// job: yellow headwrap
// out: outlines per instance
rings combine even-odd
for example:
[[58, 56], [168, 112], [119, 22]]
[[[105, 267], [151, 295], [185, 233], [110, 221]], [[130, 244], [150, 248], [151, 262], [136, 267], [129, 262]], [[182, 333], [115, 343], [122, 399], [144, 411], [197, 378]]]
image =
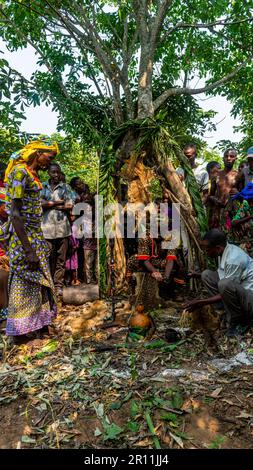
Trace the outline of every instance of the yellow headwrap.
[[10, 174], [13, 169], [17, 164], [24, 163], [28, 162], [30, 157], [37, 151], [48, 150], [46, 151], [59, 153], [59, 149], [58, 144], [47, 139], [48, 140], [42, 140], [32, 141], [19, 151], [15, 152], [11, 155], [9, 163], [5, 172], [5, 182], [7, 182]]

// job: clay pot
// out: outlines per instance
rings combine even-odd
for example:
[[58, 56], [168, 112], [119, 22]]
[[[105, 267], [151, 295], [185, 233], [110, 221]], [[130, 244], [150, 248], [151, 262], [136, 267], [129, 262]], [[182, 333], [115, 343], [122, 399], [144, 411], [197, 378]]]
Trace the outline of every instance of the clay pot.
[[142, 305], [138, 305], [134, 313], [131, 317], [130, 319], [129, 326], [132, 328], [141, 328], [146, 330], [147, 329], [151, 328], [152, 324], [152, 322], [150, 318], [147, 314], [144, 313], [144, 308]]

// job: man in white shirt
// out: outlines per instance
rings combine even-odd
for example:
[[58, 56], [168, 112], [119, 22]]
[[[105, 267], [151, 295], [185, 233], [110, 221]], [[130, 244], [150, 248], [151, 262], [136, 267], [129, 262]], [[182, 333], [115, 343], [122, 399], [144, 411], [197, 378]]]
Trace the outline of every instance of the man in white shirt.
[[[209, 176], [207, 171], [202, 167], [196, 163], [197, 153], [196, 146], [192, 143], [188, 143], [184, 148], [184, 153], [187, 158], [189, 162], [199, 187], [200, 192], [202, 197], [206, 195], [208, 193], [209, 187]], [[184, 169], [180, 167], [176, 169], [176, 171], [179, 176], [180, 177], [184, 179], [185, 178], [185, 174]]]
[[203, 273], [191, 273], [190, 277], [201, 277], [203, 283], [212, 296], [206, 299], [196, 299], [185, 304], [184, 308], [190, 311], [205, 305], [217, 303], [222, 301], [224, 306], [229, 327], [227, 332], [227, 336], [237, 336], [244, 333], [253, 323], [253, 259], [240, 248], [235, 245], [227, 243], [226, 235], [218, 229], [213, 229], [206, 233], [201, 244], [209, 257], [214, 258], [218, 258], [218, 271], [205, 270]]

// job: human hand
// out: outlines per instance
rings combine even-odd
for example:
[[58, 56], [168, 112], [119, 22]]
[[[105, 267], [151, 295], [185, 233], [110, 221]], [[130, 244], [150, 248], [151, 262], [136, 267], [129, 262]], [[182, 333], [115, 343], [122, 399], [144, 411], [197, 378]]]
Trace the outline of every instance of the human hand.
[[72, 209], [73, 208], [73, 204], [71, 203], [64, 203], [64, 204], [56, 208], [57, 209], [61, 211], [68, 211]]
[[165, 284], [169, 284], [171, 280], [171, 278], [167, 276], [164, 276], [163, 281]]
[[188, 278], [196, 279], [201, 278], [201, 273], [199, 272], [195, 272], [197, 271], [190, 270], [187, 275], [188, 275]]
[[231, 195], [229, 196], [234, 196], [235, 195], [239, 192], [237, 188], [232, 188], [229, 193]]
[[64, 200], [59, 200], [55, 201], [51, 201], [53, 206], [60, 206], [64, 205]]
[[26, 251], [26, 258], [28, 266], [31, 271], [36, 271], [39, 267], [39, 259], [36, 253], [33, 249], [28, 249], [30, 250]]
[[199, 299], [195, 299], [190, 301], [189, 301], [184, 304], [183, 307], [185, 310], [189, 311], [189, 312], [194, 310], [198, 308], [202, 305], [203, 305], [203, 300]]
[[162, 282], [163, 281], [163, 277], [161, 273], [158, 271], [154, 271], [153, 273], [152, 271], [151, 277], [152, 277], [159, 282]]

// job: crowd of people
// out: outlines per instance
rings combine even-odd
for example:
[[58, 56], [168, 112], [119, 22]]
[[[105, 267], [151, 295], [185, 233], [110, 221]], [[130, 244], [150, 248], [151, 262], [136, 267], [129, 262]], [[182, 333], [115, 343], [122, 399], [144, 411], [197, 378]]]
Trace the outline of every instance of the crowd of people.
[[[57, 302], [63, 298], [63, 286], [97, 283], [97, 240], [94, 233], [95, 219], [94, 195], [90, 191], [88, 186], [78, 175], [68, 182], [56, 159], [59, 153], [58, 145], [49, 140], [31, 141], [22, 149], [12, 155], [8, 166], [0, 163], [0, 320], [7, 320], [6, 335], [20, 338], [36, 330], [45, 331], [56, 314]], [[171, 297], [176, 284], [185, 285], [189, 277], [200, 277], [212, 296], [207, 299], [196, 299], [185, 305], [190, 310], [201, 305], [216, 303], [224, 308], [228, 324], [228, 331], [231, 336], [247, 329], [253, 318], [253, 246], [252, 242], [253, 214], [253, 147], [248, 149], [246, 160], [240, 163], [237, 170], [237, 152], [233, 149], [228, 149], [224, 152], [223, 169], [218, 161], [209, 162], [205, 168], [197, 163], [197, 153], [195, 144], [188, 143], [183, 150], [193, 171], [207, 216], [209, 231], [200, 243], [208, 256], [219, 258], [217, 271], [193, 272], [186, 276], [187, 241], [182, 222], [180, 247], [169, 251], [162, 248], [163, 237], [152, 238], [147, 225], [145, 229], [146, 237], [137, 238], [134, 250], [129, 240], [125, 241], [127, 261], [127, 278], [133, 291], [135, 273], [139, 271], [149, 273], [160, 285], [160, 291], [163, 296]], [[90, 236], [77, 232], [81, 228], [75, 224], [74, 205], [86, 202], [91, 210], [92, 232]], [[170, 220], [172, 215], [170, 189], [164, 188], [162, 202], [168, 202], [167, 214], [157, 213], [160, 220], [164, 215]], [[175, 170], [183, 185], [187, 185], [187, 173], [180, 167]], [[48, 177], [46, 182], [41, 183], [38, 174], [38, 170], [47, 171]]]
[[[228, 336], [236, 336], [246, 331], [251, 325], [253, 321], [253, 210], [253, 146], [247, 150], [247, 161], [242, 161], [236, 170], [237, 154], [236, 149], [227, 149], [223, 154], [223, 169], [218, 161], [210, 161], [205, 168], [197, 163], [197, 153], [195, 144], [189, 143], [184, 147], [184, 153], [190, 165], [196, 180], [208, 220], [209, 230], [200, 242], [202, 248], [210, 258], [217, 258], [217, 271], [206, 270], [202, 273], [194, 271], [184, 275], [187, 268], [188, 242], [185, 236], [184, 224], [181, 220], [181, 242], [176, 250], [161, 250], [162, 237], [152, 238], [150, 234], [138, 240], [138, 252], [129, 257], [127, 277], [134, 293], [135, 285], [135, 273], [140, 271], [148, 273], [159, 282], [161, 295], [166, 298], [172, 296], [176, 284], [186, 284], [188, 278], [201, 278], [204, 285], [212, 296], [206, 299], [196, 299], [187, 303], [183, 306], [189, 311], [205, 305], [214, 304], [224, 312]], [[175, 169], [183, 184], [187, 185], [187, 175], [182, 167]], [[163, 195], [163, 202], [172, 203], [168, 192], [165, 187]]]

